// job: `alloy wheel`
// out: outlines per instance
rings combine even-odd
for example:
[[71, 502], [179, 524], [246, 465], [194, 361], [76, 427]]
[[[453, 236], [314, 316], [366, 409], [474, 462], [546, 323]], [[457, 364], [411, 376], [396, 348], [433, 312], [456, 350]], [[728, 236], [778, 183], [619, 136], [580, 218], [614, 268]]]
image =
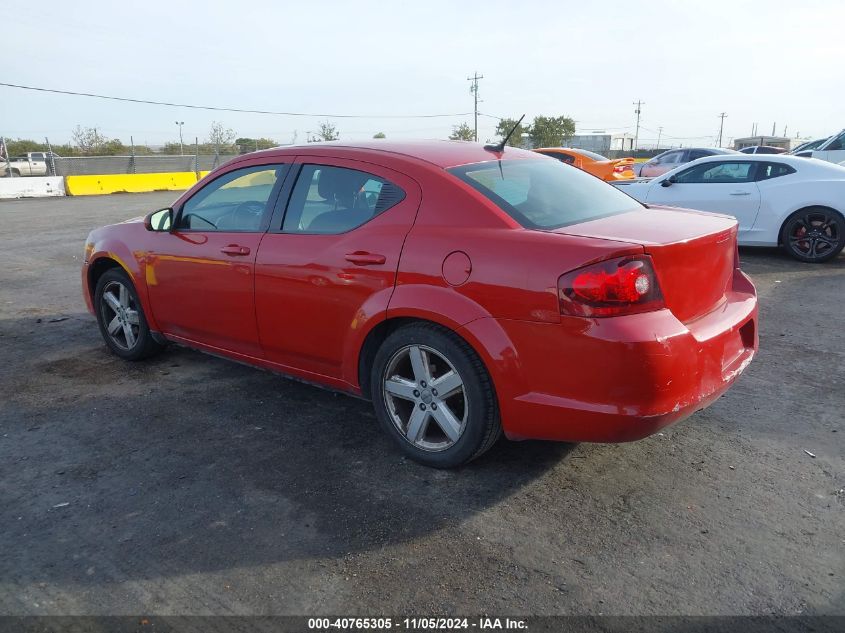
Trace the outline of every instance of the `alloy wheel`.
[[423, 450], [433, 452], [446, 450], [457, 442], [466, 428], [469, 410], [463, 379], [447, 358], [437, 351], [424, 345], [407, 345], [396, 351], [387, 364], [382, 383], [384, 401], [391, 420], [402, 436], [414, 446]]
[[135, 347], [140, 332], [140, 322], [138, 308], [128, 288], [122, 283], [115, 281], [110, 281], [103, 289], [100, 306], [102, 321], [111, 340], [120, 349], [128, 351]]
[[823, 210], [817, 210], [808, 212], [797, 218], [788, 235], [788, 245], [791, 250], [809, 259], [816, 259], [826, 257], [839, 244], [842, 228], [837, 217]]

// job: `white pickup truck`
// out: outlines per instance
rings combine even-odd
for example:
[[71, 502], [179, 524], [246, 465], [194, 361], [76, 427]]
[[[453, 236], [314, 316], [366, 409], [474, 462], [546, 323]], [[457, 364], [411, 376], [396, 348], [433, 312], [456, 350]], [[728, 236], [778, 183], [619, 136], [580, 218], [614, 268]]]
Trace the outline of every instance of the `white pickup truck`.
[[[22, 176], [47, 176], [49, 172], [47, 161], [49, 157], [49, 152], [31, 152], [19, 157], [14, 157], [7, 161], [0, 159], [0, 175], [17, 177]], [[58, 156], [53, 153], [55, 159]]]

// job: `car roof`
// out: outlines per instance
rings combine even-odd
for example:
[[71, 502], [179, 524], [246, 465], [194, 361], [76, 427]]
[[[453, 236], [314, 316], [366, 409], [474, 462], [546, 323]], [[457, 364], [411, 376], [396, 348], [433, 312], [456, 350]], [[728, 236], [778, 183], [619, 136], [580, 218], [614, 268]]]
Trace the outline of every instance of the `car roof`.
[[499, 158], [507, 160], [518, 159], [540, 159], [536, 153], [507, 146], [502, 154], [484, 149], [484, 144], [466, 141], [434, 140], [414, 140], [404, 141], [380, 139], [363, 141], [339, 141], [312, 143], [302, 145], [278, 147], [248, 155], [280, 156], [301, 155], [325, 155], [328, 149], [332, 155], [338, 157], [360, 158], [377, 155], [395, 155], [424, 161], [445, 168], [494, 160]]

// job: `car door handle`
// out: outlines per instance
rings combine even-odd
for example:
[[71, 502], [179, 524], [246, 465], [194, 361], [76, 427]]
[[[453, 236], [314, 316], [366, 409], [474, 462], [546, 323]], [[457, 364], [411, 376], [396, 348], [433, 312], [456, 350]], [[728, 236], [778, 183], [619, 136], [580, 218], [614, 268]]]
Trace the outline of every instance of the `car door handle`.
[[734, 191], [729, 193], [731, 194], [729, 195], [736, 196], [741, 196], [750, 195], [751, 192], [747, 191]]
[[220, 249], [221, 252], [228, 255], [239, 256], [244, 256], [249, 254], [250, 250], [248, 247], [235, 244], [230, 244]]
[[346, 254], [345, 259], [350, 262], [359, 265], [380, 265], [386, 263], [386, 257], [383, 255], [360, 251]]

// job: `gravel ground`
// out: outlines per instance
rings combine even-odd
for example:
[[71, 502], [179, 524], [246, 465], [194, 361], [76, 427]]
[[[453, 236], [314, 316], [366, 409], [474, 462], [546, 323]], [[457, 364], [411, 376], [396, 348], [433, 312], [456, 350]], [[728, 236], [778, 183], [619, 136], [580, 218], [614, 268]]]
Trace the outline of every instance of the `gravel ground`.
[[368, 403], [293, 382], [272, 374], [175, 347], [151, 361], [130, 365], [108, 354], [80, 293], [79, 270], [84, 239], [91, 228], [167, 205], [174, 193], [0, 202], [0, 614], [444, 614], [488, 612], [522, 614], [845, 614], [845, 327], [845, 255], [826, 265], [801, 265], [775, 250], [743, 250], [741, 261], [758, 286], [761, 304], [761, 351], [739, 382], [712, 407], [652, 438], [623, 446], [501, 442], [486, 456], [461, 470], [441, 473], [404, 460], [378, 428]]

